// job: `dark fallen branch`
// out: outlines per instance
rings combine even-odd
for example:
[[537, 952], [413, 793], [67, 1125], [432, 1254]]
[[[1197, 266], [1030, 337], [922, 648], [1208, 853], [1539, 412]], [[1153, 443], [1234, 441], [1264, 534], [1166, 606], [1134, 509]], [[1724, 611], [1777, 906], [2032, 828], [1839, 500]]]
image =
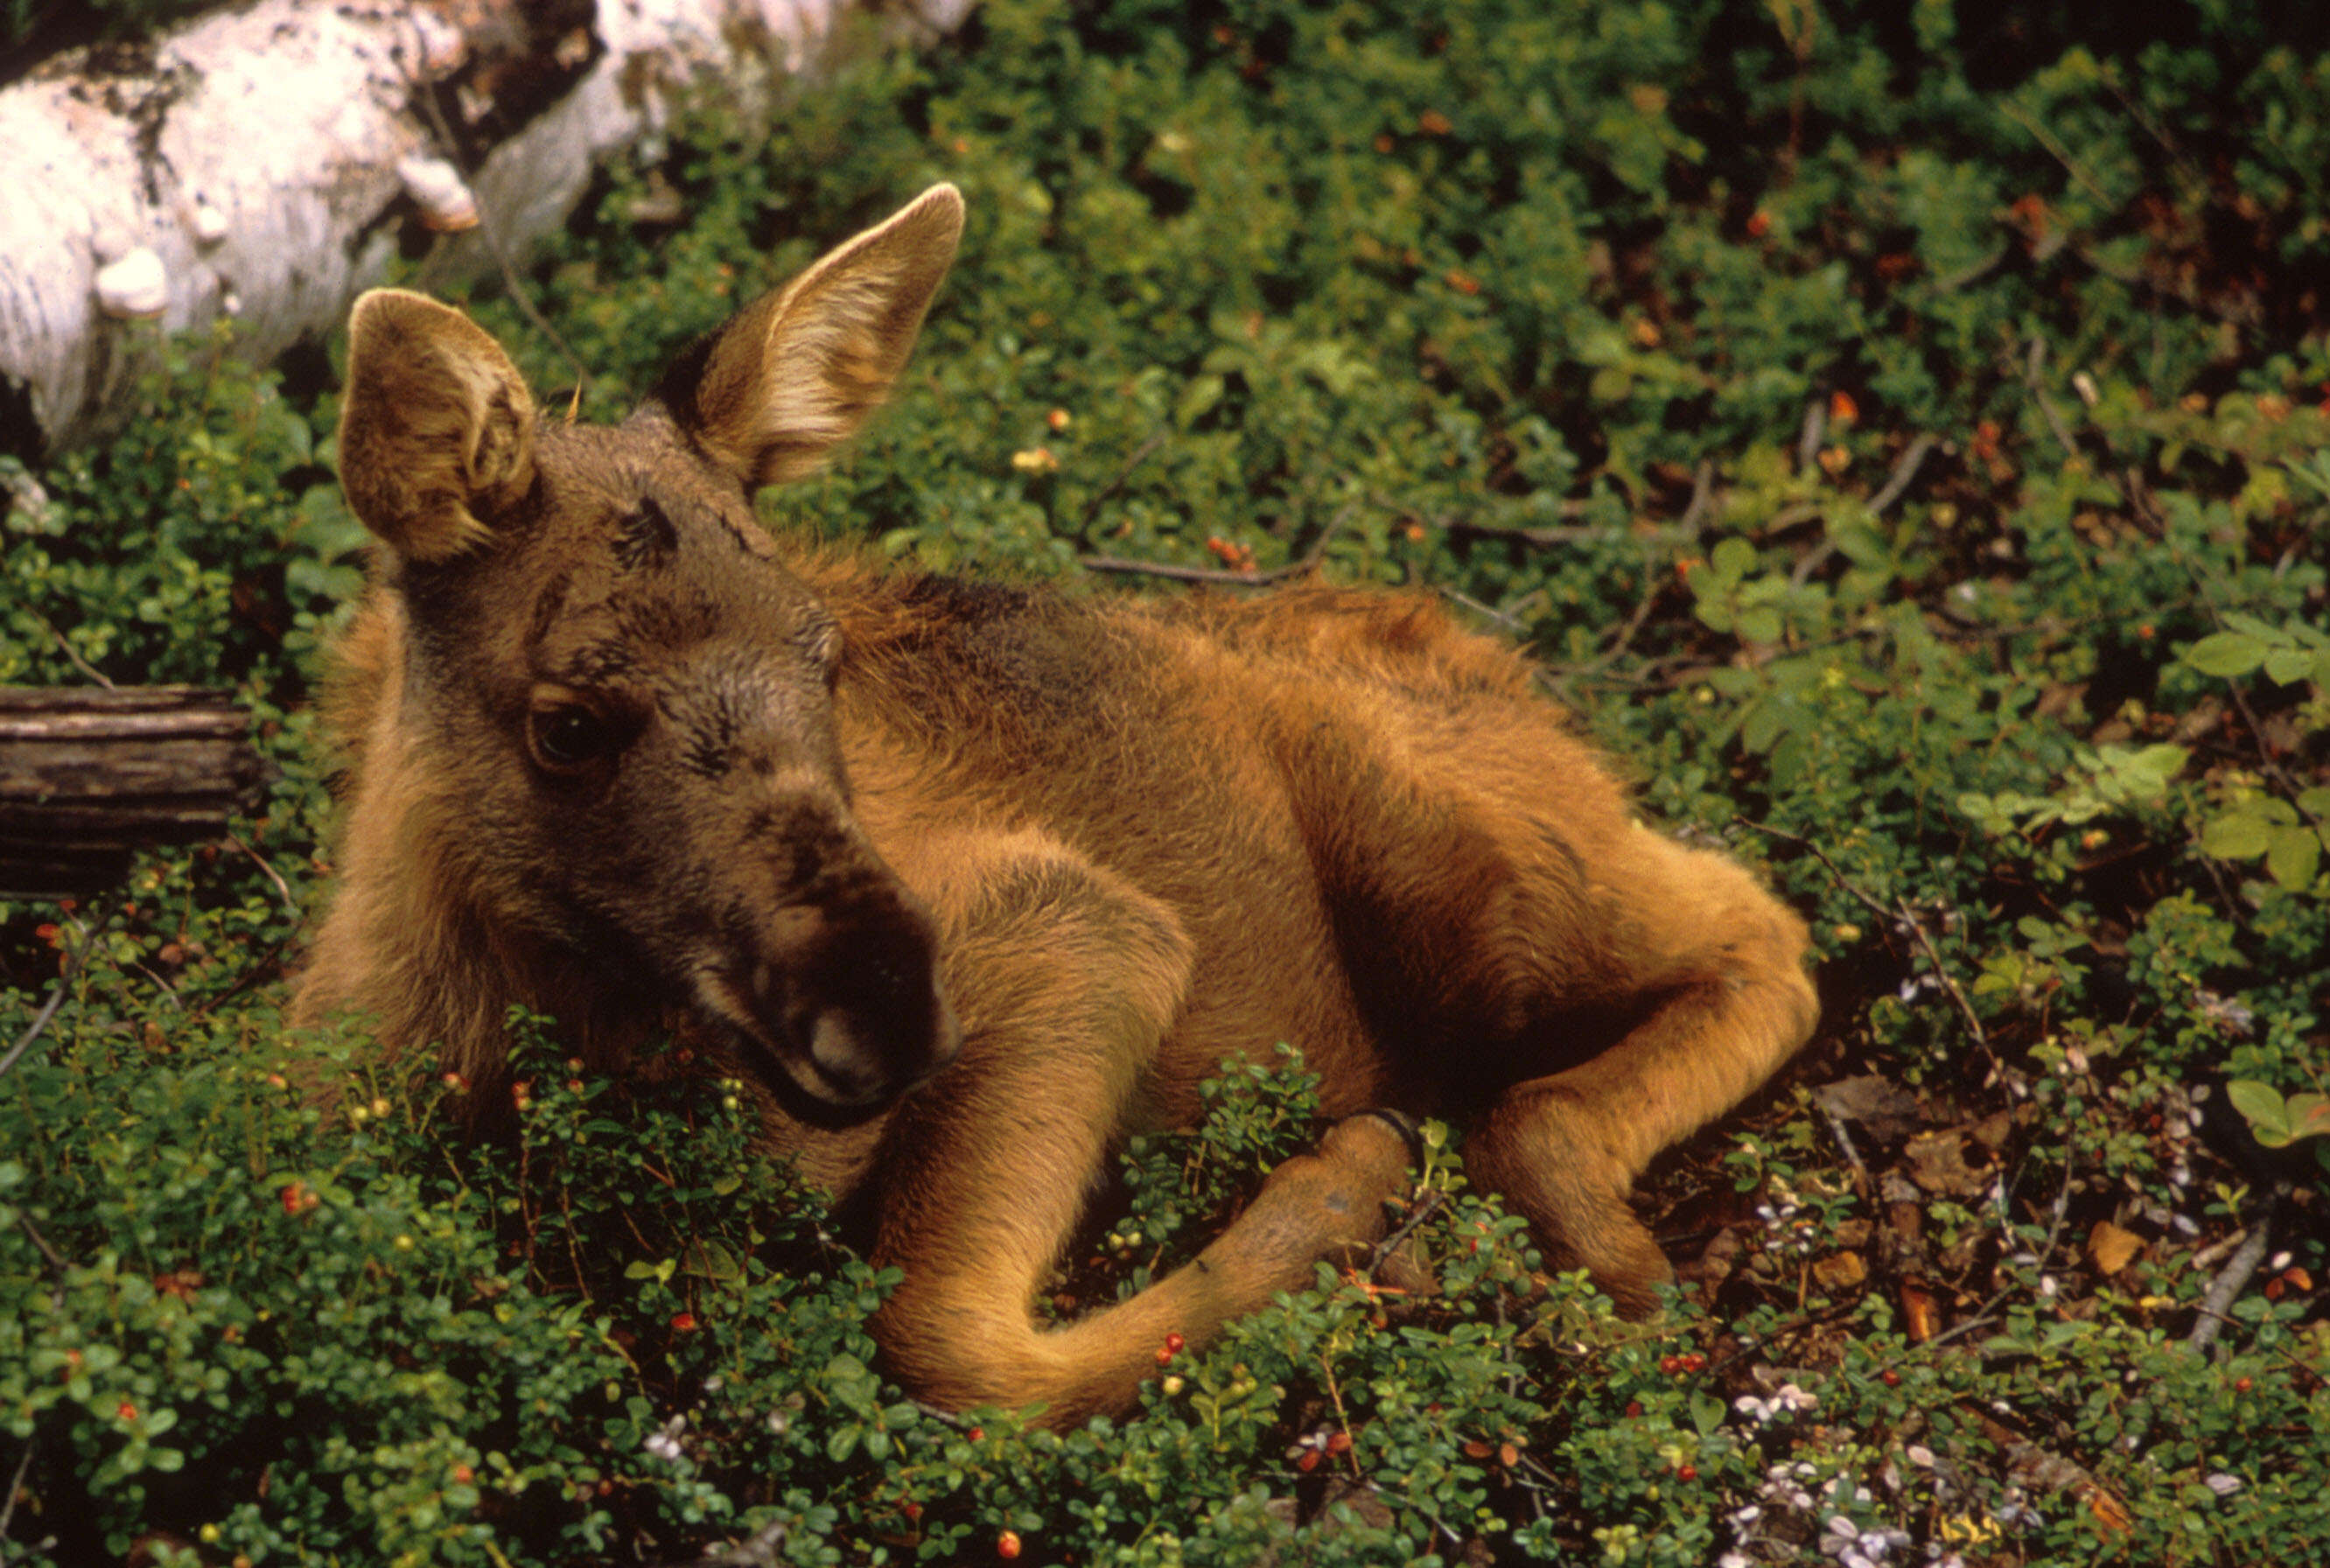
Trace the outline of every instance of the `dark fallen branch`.
[[223, 693], [183, 686], [131, 689], [0, 689], [0, 896], [53, 896], [95, 892], [120, 879], [136, 851], [164, 844], [199, 842], [224, 836], [230, 816], [248, 804], [267, 771], [248, 739], [248, 719]]

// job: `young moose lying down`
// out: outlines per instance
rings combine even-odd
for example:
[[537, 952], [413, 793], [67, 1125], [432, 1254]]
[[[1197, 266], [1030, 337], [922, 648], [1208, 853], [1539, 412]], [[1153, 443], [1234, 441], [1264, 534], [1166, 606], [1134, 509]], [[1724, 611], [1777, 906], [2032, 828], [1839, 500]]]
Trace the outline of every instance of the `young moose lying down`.
[[[904, 1277], [874, 1326], [896, 1377], [942, 1404], [1037, 1405], [1058, 1425], [1129, 1406], [1169, 1332], [1198, 1343], [1380, 1229], [1408, 1162], [1398, 1112], [1463, 1121], [1470, 1170], [1525, 1212], [1555, 1258], [1587, 1268], [1625, 1309], [1646, 1310], [1670, 1266], [1627, 1204], [1631, 1183], [1657, 1152], [1748, 1096], [1806, 1038], [1815, 1018], [1800, 923], [1729, 860], [1654, 834], [1508, 650], [1454, 627], [1423, 597], [1306, 587], [1253, 600], [1088, 601], [902, 573], [773, 544], [747, 503], [756, 487], [801, 475], [867, 419], [896, 378], [960, 236], [961, 197], [942, 185], [687, 352], [636, 413], [614, 429], [544, 422], [502, 349], [462, 314], [409, 292], [374, 291], [356, 303], [339, 451], [349, 503], [381, 542], [374, 588], [345, 645], [336, 718], [355, 766], [337, 891], [297, 1002], [301, 1017], [365, 1013], [391, 1053], [429, 1048], [486, 1089], [501, 1084], [505, 1008], [519, 1001], [558, 1018], [575, 1052], [610, 1068], [674, 1019], [715, 1070], [748, 1080], [772, 1145], [871, 1216], [871, 1253]], [[1198, 1260], [1133, 1298], [1063, 1327], [1041, 1327], [1030, 1309], [1112, 1148], [1136, 1130], [1186, 1125], [1222, 1057], [1297, 1043], [1340, 1120], [1314, 1155], [1288, 1162]]]

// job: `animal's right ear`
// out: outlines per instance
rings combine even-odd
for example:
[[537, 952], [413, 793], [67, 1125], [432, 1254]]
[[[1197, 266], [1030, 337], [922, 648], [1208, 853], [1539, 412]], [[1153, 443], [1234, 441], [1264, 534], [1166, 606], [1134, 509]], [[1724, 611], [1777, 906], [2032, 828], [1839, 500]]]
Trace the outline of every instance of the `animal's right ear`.
[[490, 532], [480, 518], [526, 493], [534, 477], [535, 407], [521, 375], [495, 339], [459, 311], [420, 295], [398, 290], [374, 290], [358, 298], [351, 314], [349, 364], [338, 437], [340, 476], [350, 507], [367, 527], [398, 553], [415, 561], [440, 561], [485, 541]]
[[653, 397], [688, 432], [704, 452], [750, 489], [800, 478], [815, 469], [831, 447], [855, 432], [884, 401], [905, 362], [933, 298], [951, 266], [962, 228], [963, 203], [955, 186], [941, 183], [883, 223], [834, 249], [784, 288], [748, 307], [715, 334], [685, 352], [666, 375]]

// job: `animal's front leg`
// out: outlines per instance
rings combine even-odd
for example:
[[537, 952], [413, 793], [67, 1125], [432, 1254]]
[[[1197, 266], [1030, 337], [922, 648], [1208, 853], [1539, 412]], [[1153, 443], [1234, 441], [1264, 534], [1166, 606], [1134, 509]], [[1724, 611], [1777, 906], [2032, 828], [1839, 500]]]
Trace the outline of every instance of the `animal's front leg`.
[[1067, 1242], [1140, 1084], [1180, 1007], [1190, 973], [1188, 944], [1170, 912], [1115, 879], [1040, 841], [1014, 838], [985, 846], [975, 886], [939, 889], [942, 921], [950, 927], [946, 980], [966, 1036], [961, 1059], [900, 1111], [879, 1157], [876, 1259], [905, 1276], [873, 1325], [895, 1375], [918, 1392], [949, 1407], [1040, 1405], [1047, 1423], [1062, 1426], [1131, 1405], [1169, 1333], [1194, 1345], [1306, 1278], [1316, 1259], [1380, 1233], [1383, 1200], [1401, 1189], [1407, 1149], [1397, 1129], [1378, 1117], [1355, 1117], [1332, 1131], [1316, 1154], [1285, 1163], [1235, 1226], [1190, 1265], [1132, 1299], [1056, 1329], [1037, 1323], [1034, 1297]]

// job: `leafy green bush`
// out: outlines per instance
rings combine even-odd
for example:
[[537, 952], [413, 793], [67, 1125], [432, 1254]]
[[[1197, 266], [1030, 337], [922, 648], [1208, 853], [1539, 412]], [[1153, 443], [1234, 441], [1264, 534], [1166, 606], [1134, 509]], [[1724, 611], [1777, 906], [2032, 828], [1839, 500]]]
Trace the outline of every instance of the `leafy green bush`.
[[[2330, 780], [2330, 347], [2316, 287], [2330, 241], [2322, 29], [2210, 7], [2093, 24], [2086, 7], [2022, 7], [2011, 27], [1946, 5], [1233, 0], [990, 0], [955, 44], [921, 57], [872, 50], [767, 131], [706, 109], [616, 170], [527, 281], [563, 344], [500, 297], [472, 301], [553, 402], [584, 367], [583, 413], [619, 415], [677, 344], [935, 177], [964, 186], [971, 229], [898, 406], [830, 472], [764, 501], [772, 527], [872, 541], [902, 561], [1061, 583], [1146, 568], [1421, 584], [1544, 655], [1548, 679], [1637, 773], [1649, 810], [1761, 859], [1815, 927], [1828, 1023], [1791, 1082], [1661, 1165], [1643, 1196], [1691, 1284], [1660, 1324], [1626, 1326], [1543, 1260], [1436, 1132], [1398, 1252], [1282, 1302], [1201, 1354], [1169, 1348], [1138, 1417], [1058, 1436], [919, 1409], [886, 1383], [863, 1325], [886, 1287], [747, 1143], [720, 1086], [658, 1067], [616, 1081], [568, 1068], [537, 1019], [511, 1022], [528, 1102], [503, 1144], [450, 1136], [444, 1083], [383, 1071], [357, 1041], [295, 1041], [275, 1017], [327, 810], [305, 704], [361, 542], [328, 480], [333, 401], [186, 343], [118, 444], [1, 479], [0, 680], [200, 679], [235, 686], [283, 775], [233, 845], [154, 859], [95, 906], [0, 910], [0, 1047], [33, 1036], [0, 1079], [0, 1463], [25, 1462], [2, 1538], [50, 1560], [662, 1561], [753, 1536], [780, 1562], [1312, 1563], [2302, 1562], [2330, 1553], [2323, 1175]], [[1312, 1137], [1316, 1098], [1295, 1061], [1225, 1069], [1198, 1133], [1136, 1144], [1057, 1284], [1054, 1311], [1103, 1303], [1189, 1254], [1274, 1161]]]

